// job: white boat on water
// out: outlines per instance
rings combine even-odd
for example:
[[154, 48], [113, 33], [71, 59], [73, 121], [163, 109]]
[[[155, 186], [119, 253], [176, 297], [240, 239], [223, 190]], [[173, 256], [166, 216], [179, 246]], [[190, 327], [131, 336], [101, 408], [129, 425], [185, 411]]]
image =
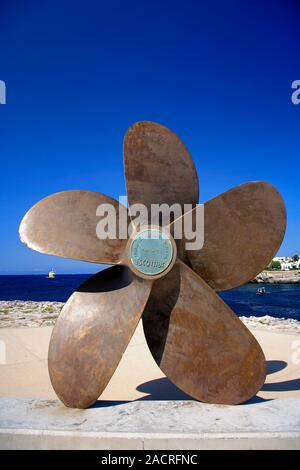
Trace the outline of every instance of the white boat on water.
[[258, 288], [256, 294], [258, 295], [262, 295], [267, 293], [265, 287], [260, 287], [262, 288]]
[[48, 276], [49, 279], [54, 279], [56, 274], [53, 268], [49, 271]]

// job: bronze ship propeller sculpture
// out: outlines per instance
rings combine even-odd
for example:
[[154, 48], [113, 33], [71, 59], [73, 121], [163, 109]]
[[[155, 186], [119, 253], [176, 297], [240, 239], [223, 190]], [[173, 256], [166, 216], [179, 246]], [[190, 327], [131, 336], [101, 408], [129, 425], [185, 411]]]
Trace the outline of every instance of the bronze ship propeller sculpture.
[[[183, 215], [168, 227], [152, 227], [147, 220], [129, 239], [99, 239], [96, 234], [97, 208], [103, 204], [113, 205], [119, 215], [119, 202], [100, 193], [80, 190], [71, 190], [54, 194], [45, 198], [32, 207], [24, 217], [19, 228], [21, 241], [33, 249], [43, 253], [95, 263], [114, 265], [91, 277], [73, 293], [63, 308], [56, 322], [50, 342], [48, 360], [50, 378], [57, 395], [64, 404], [71, 407], [85, 408], [93, 404], [105, 389], [118, 365], [141, 317], [148, 346], [156, 362], [167, 377], [179, 388], [192, 397], [203, 402], [221, 404], [237, 404], [246, 401], [256, 394], [265, 381], [265, 359], [261, 347], [248, 329], [215, 292], [235, 288], [253, 279], [271, 260], [280, 246], [285, 232], [286, 220], [285, 205], [279, 193], [272, 185], [262, 182], [252, 182], [240, 185], [204, 203], [204, 246], [198, 250], [187, 250], [184, 240], [173, 240], [174, 225], [184, 223], [186, 203], [192, 205], [192, 218], [198, 209], [198, 178], [191, 156], [182, 141], [169, 129], [153, 122], [138, 122], [128, 129], [124, 141], [124, 164], [129, 207], [140, 202], [150, 209], [151, 204], [180, 204]], [[138, 253], [147, 247], [146, 235], [149, 231], [157, 234], [150, 247], [164, 250], [164, 263], [156, 262], [151, 272], [144, 267]]]

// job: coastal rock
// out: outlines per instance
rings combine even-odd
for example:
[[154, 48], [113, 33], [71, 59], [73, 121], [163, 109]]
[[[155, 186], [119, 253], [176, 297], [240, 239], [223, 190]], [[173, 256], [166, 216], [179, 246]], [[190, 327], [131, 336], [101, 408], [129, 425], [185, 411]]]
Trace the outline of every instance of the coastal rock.
[[264, 271], [255, 277], [257, 278], [250, 282], [256, 283], [264, 283], [277, 284], [300, 283], [300, 273], [299, 269], [294, 271]]
[[260, 317], [251, 316], [247, 317], [243, 316], [239, 317], [247, 327], [252, 328], [272, 330], [276, 330], [281, 332], [300, 333], [300, 321], [294, 319], [278, 318], [267, 315]]
[[[19, 327], [41, 327], [54, 325], [55, 321], [59, 314], [64, 304], [63, 302], [45, 302], [23, 301], [0, 301], [0, 328]], [[267, 315], [260, 317], [251, 316], [249, 317], [241, 316], [240, 318], [247, 327], [262, 329], [277, 330], [284, 332], [300, 333], [300, 321], [292, 319], [277, 318]]]
[[13, 301], [0, 301], [0, 328], [15, 327], [36, 327], [53, 325], [61, 310], [64, 304], [63, 302], [58, 302], [44, 301], [40, 302], [30, 301], [22, 301], [17, 300]]

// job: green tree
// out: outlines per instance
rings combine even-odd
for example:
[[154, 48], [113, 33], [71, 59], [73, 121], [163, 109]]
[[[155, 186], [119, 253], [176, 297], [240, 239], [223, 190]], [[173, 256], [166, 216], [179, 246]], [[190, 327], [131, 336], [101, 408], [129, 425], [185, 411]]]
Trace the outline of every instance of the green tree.
[[280, 270], [281, 268], [281, 263], [278, 261], [272, 261], [271, 264], [271, 269], [276, 270]]
[[293, 261], [297, 261], [296, 262], [299, 260], [299, 256], [300, 255], [296, 254], [292, 256]]

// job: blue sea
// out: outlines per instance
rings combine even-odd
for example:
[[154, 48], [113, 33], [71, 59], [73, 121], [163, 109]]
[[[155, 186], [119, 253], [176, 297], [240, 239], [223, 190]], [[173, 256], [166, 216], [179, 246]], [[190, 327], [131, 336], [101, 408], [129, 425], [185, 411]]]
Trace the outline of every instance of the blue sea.
[[[261, 316], [268, 315], [280, 318], [292, 318], [300, 320], [300, 284], [265, 284], [266, 291], [266, 295], [256, 295], [257, 288], [263, 286], [263, 284], [248, 284], [237, 289], [220, 293], [220, 295], [223, 299], [232, 309], [238, 316]], [[82, 275], [57, 275], [55, 279], [49, 279], [44, 275], [12, 275], [0, 276], [0, 300], [22, 300], [45, 301], [66, 301], [73, 291], [85, 281], [91, 275], [86, 274]]]

